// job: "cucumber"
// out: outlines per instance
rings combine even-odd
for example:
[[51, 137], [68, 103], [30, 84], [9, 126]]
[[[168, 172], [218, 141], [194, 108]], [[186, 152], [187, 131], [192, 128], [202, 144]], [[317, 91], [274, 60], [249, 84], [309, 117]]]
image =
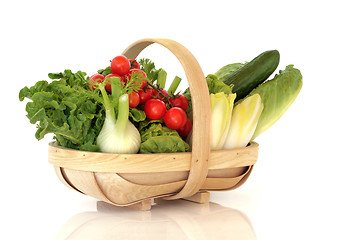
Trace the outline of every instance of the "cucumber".
[[223, 82], [230, 86], [233, 85], [233, 93], [236, 93], [236, 101], [245, 97], [255, 88], [266, 80], [275, 70], [279, 64], [280, 56], [279, 52], [276, 50], [270, 50], [262, 53], [255, 58], [244, 66], [234, 72], [225, 78], [224, 78]]

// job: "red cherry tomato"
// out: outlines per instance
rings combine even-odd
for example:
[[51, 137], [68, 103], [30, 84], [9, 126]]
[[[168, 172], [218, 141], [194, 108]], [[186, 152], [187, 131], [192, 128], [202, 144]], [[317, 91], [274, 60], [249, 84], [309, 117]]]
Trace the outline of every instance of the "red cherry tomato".
[[138, 91], [140, 98], [140, 103], [141, 105], [145, 104], [148, 100], [152, 98], [153, 89], [149, 88], [151, 89], [144, 89], [146, 90], [141, 89]]
[[133, 69], [140, 69], [140, 66], [138, 62], [134, 59], [129, 59], [130, 65], [132, 70]]
[[147, 82], [147, 76], [144, 71], [143, 71], [139, 69], [131, 69], [127, 75], [126, 76], [129, 82], [132, 76], [138, 76], [140, 81], [139, 83], [137, 80], [136, 84], [140, 87], [141, 90], [146, 84]]
[[120, 79], [120, 81], [123, 81], [121, 76], [117, 74], [109, 74], [105, 76], [104, 81], [106, 81], [105, 89], [110, 93], [111, 93], [111, 87], [110, 78], [115, 77]]
[[125, 83], [126, 84], [130, 79], [129, 73], [126, 74], [121, 76], [121, 81]]
[[88, 81], [89, 81], [88, 83], [90, 91], [91, 90], [95, 90], [98, 85], [97, 83], [100, 83], [104, 81], [104, 76], [101, 74], [95, 74], [91, 76]]
[[150, 94], [152, 98], [156, 98], [157, 94], [158, 94], [156, 90], [152, 88], [151, 87], [151, 92], [148, 93]]
[[179, 107], [183, 109], [185, 112], [188, 106], [188, 102], [187, 98], [183, 95], [177, 95], [179, 96], [175, 96], [177, 97], [173, 99], [170, 99], [170, 103], [171, 103], [173, 107]]
[[150, 119], [154, 120], [158, 120], [162, 118], [165, 114], [166, 110], [166, 106], [164, 102], [158, 99], [149, 99], [145, 104], [144, 109], [146, 116]]
[[130, 69], [130, 63], [128, 59], [124, 56], [117, 56], [111, 61], [110, 68], [112, 73], [120, 75], [124, 75], [128, 73]]
[[191, 132], [192, 128], [192, 124], [190, 120], [188, 118], [185, 124], [182, 128], [178, 129], [177, 130], [178, 134], [182, 137], [185, 137]]
[[172, 107], [165, 113], [164, 118], [164, 122], [168, 128], [176, 130], [181, 128], [186, 124], [187, 118], [185, 111], [181, 108], [177, 107]]
[[129, 95], [129, 106], [130, 108], [134, 108], [138, 106], [140, 102], [140, 97], [138, 93], [134, 91], [132, 91]]

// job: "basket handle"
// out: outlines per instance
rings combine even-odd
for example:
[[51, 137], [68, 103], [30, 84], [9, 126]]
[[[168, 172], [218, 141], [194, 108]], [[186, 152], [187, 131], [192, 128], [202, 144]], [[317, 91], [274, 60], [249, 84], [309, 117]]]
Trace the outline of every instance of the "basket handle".
[[160, 44], [172, 52], [177, 58], [183, 67], [188, 83], [192, 98], [193, 120], [192, 147], [192, 152], [189, 176], [186, 183], [180, 192], [167, 198], [169, 200], [182, 198], [191, 196], [198, 192], [206, 179], [208, 168], [208, 162], [210, 151], [210, 126], [211, 112], [210, 99], [207, 85], [204, 74], [198, 62], [188, 49], [177, 42], [169, 39], [149, 38], [145, 39], [139, 40], [129, 46], [122, 54], [128, 58], [135, 59], [142, 50], [154, 43]]

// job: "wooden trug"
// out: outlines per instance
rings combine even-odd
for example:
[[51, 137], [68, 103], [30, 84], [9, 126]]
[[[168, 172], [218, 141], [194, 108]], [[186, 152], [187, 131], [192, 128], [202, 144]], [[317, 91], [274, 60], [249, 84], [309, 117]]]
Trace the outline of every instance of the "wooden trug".
[[193, 120], [193, 126], [191, 144], [191, 152], [181, 153], [135, 154], [117, 154], [80, 151], [57, 146], [54, 142], [49, 143], [48, 158], [49, 162], [54, 165], [56, 173], [61, 182], [70, 188], [116, 206], [128, 206], [140, 210], [150, 210], [152, 200], [161, 198], [167, 200], [184, 199], [200, 203], [209, 202], [209, 191], [223, 191], [235, 189], [243, 184], [249, 176], [258, 156], [258, 144], [252, 141], [246, 148], [229, 150], [210, 151], [210, 100], [206, 80], [199, 64], [190, 51], [180, 44], [170, 39], [149, 39], [140, 40], [130, 45], [122, 54], [134, 60], [142, 50], [153, 43], [160, 44], [172, 52], [180, 62], [185, 72], [192, 98]]

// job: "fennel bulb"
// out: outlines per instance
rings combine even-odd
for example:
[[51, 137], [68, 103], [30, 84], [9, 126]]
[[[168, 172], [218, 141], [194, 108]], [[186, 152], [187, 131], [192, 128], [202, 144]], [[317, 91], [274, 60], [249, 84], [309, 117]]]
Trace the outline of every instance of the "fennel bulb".
[[[112, 78], [111, 80], [112, 94], [110, 99], [105, 90], [104, 85], [99, 85], [104, 101], [105, 111], [106, 115], [104, 123], [102, 128], [97, 138], [97, 144], [100, 149], [100, 151], [110, 153], [118, 153], [131, 154], [139, 152], [141, 142], [141, 138], [140, 134], [138, 130], [129, 120], [129, 98], [126, 92], [126, 87], [120, 91], [120, 84], [113, 84]], [[117, 106], [117, 116], [116, 118], [115, 109]], [[117, 77], [119, 83], [121, 82]]]
[[239, 104], [235, 106], [232, 112], [230, 127], [227, 137], [224, 144], [223, 149], [229, 149], [242, 148], [246, 146], [252, 138], [255, 131], [256, 127], [264, 106], [261, 101], [261, 98], [259, 94], [255, 94], [246, 98]]
[[229, 129], [231, 118], [234, 103], [235, 97], [236, 99], [236, 94], [226, 94], [223, 92], [218, 92], [220, 93], [210, 94], [211, 110], [211, 149], [217, 150], [218, 149], [222, 149], [226, 139]]

